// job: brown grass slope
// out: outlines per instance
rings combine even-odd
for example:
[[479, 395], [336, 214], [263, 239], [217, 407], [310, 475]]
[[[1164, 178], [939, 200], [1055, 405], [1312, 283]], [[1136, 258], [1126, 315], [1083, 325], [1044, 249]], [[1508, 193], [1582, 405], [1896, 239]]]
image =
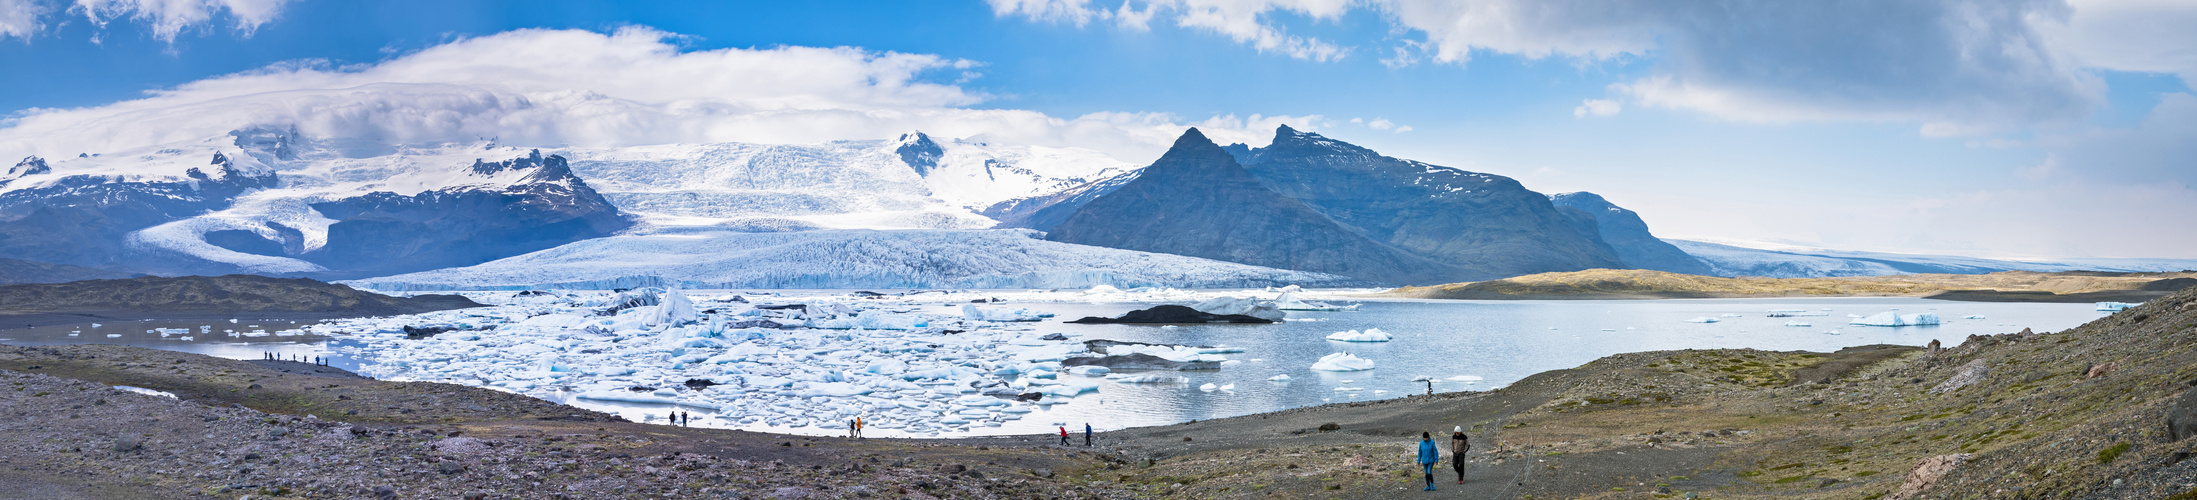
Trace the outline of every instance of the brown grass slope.
[[353, 316], [407, 314], [477, 306], [481, 305], [457, 296], [393, 297], [303, 278], [289, 279], [249, 275], [150, 277], [107, 280], [89, 280], [55, 284], [27, 284], [0, 286], [0, 315], [51, 313], [107, 312], [223, 314], [243, 312], [348, 314]]
[[1537, 274], [1489, 281], [1398, 288], [1385, 295], [1415, 298], [1498, 300], [1539, 299], [1622, 299], [1878, 296], [1922, 296], [1960, 300], [2051, 301], [2138, 301], [2165, 296], [2173, 291], [2197, 285], [2197, 273], [2002, 272], [1978, 275], [1928, 274], [1835, 278], [1726, 278], [1641, 270], [1594, 269], [1582, 271]]
[[[1385, 498], [1420, 493], [1410, 447], [1419, 432], [1465, 427], [1476, 444], [1464, 486], [1441, 467], [1443, 498], [1672, 498], [1676, 497], [1876, 499], [1894, 497], [1918, 462], [1938, 455], [1973, 454], [1941, 480], [1917, 486], [1927, 498], [2160, 498], [2197, 492], [2197, 439], [2170, 440], [2165, 430], [2168, 410], [2197, 383], [2197, 290], [2187, 290], [2062, 333], [1979, 336], [1937, 354], [1910, 347], [1872, 346], [1832, 353], [1696, 350], [1621, 354], [1572, 369], [1538, 374], [1499, 390], [1333, 405], [1116, 433], [1126, 453], [1160, 458], [1150, 467], [1097, 476], [1121, 482], [1175, 485], [1169, 492], [1187, 498]], [[1982, 376], [1972, 385], [1938, 391], [1951, 379], [1980, 365]], [[1317, 430], [1332, 421], [1337, 430]]]

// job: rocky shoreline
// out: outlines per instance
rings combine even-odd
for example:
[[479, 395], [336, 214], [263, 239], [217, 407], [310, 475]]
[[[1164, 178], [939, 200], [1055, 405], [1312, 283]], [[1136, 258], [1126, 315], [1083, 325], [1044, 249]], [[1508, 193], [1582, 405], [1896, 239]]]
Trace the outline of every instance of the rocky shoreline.
[[[1048, 435], [933, 440], [819, 438], [641, 424], [521, 396], [462, 386], [368, 380], [281, 362], [246, 362], [119, 346], [0, 347], [0, 489], [47, 498], [793, 498], [1395, 498], [1402, 495], [1485, 498], [2160, 498], [2197, 493], [2197, 440], [2167, 430], [2169, 421], [2197, 421], [2197, 291], [2186, 290], [2062, 333], [1977, 336], [1950, 349], [1872, 346], [1825, 353], [1717, 349], [1628, 353], [1530, 377], [1502, 389], [1347, 403], [1103, 433], [1097, 447], [1061, 447]], [[1421, 432], [1444, 432], [1463, 427], [1475, 444], [1462, 485], [1444, 468], [1439, 492], [1421, 493], [1407, 449]], [[174, 399], [113, 389], [125, 384], [174, 393]]]

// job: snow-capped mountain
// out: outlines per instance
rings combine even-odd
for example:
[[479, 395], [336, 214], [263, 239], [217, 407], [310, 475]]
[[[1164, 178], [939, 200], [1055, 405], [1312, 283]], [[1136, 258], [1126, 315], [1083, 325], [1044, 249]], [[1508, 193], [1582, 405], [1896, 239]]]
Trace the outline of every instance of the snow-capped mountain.
[[977, 211], [1008, 199], [1043, 195], [1134, 170], [1134, 166], [1093, 150], [993, 144], [966, 140], [938, 141], [917, 131], [892, 141], [836, 141], [818, 144], [776, 145], [734, 143], [661, 145], [607, 149], [568, 149], [575, 171], [623, 210], [643, 218], [645, 233], [653, 228], [714, 227], [745, 230], [856, 229], [978, 229], [998, 224]]
[[614, 233], [631, 224], [571, 171], [562, 157], [489, 145], [453, 145], [430, 148], [361, 148], [355, 143], [306, 140], [280, 128], [255, 127], [212, 138], [112, 154], [89, 154], [55, 160], [25, 159], [19, 172], [0, 179], [0, 231], [11, 254], [50, 262], [161, 273], [244, 273], [360, 276], [465, 265]]
[[818, 230], [768, 233], [695, 231], [673, 234], [625, 235], [593, 239], [473, 266], [350, 281], [349, 285], [380, 290], [430, 290], [566, 288], [595, 289], [647, 286], [669, 286], [693, 289], [767, 288], [1085, 288], [1098, 285], [1122, 287], [1157, 286], [1199, 288], [1295, 285], [1314, 287], [1357, 286], [1366, 282], [1338, 276], [1267, 268], [1187, 257], [1051, 242], [1028, 230]]
[[1777, 278], [1863, 276], [1934, 273], [1953, 274], [1980, 274], [2014, 270], [2044, 272], [2079, 271], [2130, 272], [2166, 272], [2197, 269], [2197, 259], [2071, 259], [2055, 261], [2019, 261], [1957, 256], [1848, 251], [1765, 245], [1757, 245], [1770, 248], [1752, 248], [1714, 242], [1682, 239], [1665, 239], [1670, 243], [1708, 264], [1714, 275], [1731, 277], [1742, 276], [1760, 276]]
[[1653, 236], [1645, 222], [1634, 212], [1611, 203], [1599, 195], [1588, 192], [1550, 194], [1550, 200], [1585, 232], [1597, 235], [1627, 267], [1685, 274], [1707, 274], [1712, 271], [1705, 263], [1664, 241]]

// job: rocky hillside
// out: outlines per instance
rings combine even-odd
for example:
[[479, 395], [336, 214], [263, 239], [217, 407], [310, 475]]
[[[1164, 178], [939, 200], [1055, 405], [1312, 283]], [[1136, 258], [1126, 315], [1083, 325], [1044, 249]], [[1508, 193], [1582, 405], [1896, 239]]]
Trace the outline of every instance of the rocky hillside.
[[120, 279], [134, 277], [134, 274], [62, 264], [0, 258], [0, 285], [35, 283], [59, 283], [82, 280], [101, 279]]
[[1644, 221], [1634, 212], [1611, 203], [1599, 195], [1587, 192], [1551, 194], [1550, 199], [1556, 205], [1583, 230], [1591, 232], [1610, 247], [1627, 268], [1644, 269], [1686, 274], [1711, 274], [1711, 268], [1700, 260], [1653, 235]]
[[452, 295], [393, 297], [303, 278], [287, 279], [248, 275], [219, 276], [145, 277], [130, 279], [81, 281], [56, 284], [29, 284], [0, 286], [0, 315], [103, 312], [223, 314], [245, 312], [317, 313], [357, 316], [407, 314], [481, 306], [465, 298]]
[[1052, 241], [1198, 257], [1253, 265], [1343, 275], [1384, 283], [1425, 283], [1478, 275], [1388, 245], [1330, 217], [1303, 202], [1267, 189], [1227, 152], [1193, 128], [1179, 138], [1170, 150], [1133, 180], [1089, 202], [1052, 229], [1047, 238]]
[[2055, 302], [2138, 301], [2153, 299], [2197, 285], [2197, 273], [2126, 273], [2072, 272], [2046, 273], [2011, 271], [1986, 274], [1925, 274], [1835, 278], [1727, 278], [1641, 270], [1596, 270], [1539, 274], [1487, 281], [1398, 288], [1389, 295], [1416, 298], [1495, 300], [1542, 299], [1627, 299], [1849, 296], [1916, 296], [1949, 300]]
[[[1324, 214], [1376, 240], [1466, 271], [1474, 280], [1545, 272], [1627, 267], [1595, 234], [1581, 234], [1545, 195], [1527, 189], [1513, 179], [1384, 156], [1365, 148], [1281, 125], [1270, 146], [1246, 150], [1245, 167], [1269, 189], [1312, 206]], [[1398, 283], [1431, 283], [1426, 278]]]

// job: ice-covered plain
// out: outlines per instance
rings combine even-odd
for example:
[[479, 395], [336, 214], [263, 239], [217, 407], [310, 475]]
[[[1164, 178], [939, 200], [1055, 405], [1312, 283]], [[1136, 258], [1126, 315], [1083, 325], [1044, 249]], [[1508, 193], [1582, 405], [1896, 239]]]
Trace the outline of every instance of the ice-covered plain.
[[1035, 231], [1018, 230], [825, 230], [767, 233], [712, 231], [598, 238], [472, 266], [350, 281], [345, 284], [374, 290], [472, 290], [599, 289], [662, 286], [696, 289], [768, 288], [816, 289], [835, 288], [1088, 288], [1094, 286], [1212, 288], [1294, 285], [1328, 287], [1356, 285], [1358, 280], [1316, 273], [1275, 269], [1188, 257], [1051, 242], [1039, 239]]

